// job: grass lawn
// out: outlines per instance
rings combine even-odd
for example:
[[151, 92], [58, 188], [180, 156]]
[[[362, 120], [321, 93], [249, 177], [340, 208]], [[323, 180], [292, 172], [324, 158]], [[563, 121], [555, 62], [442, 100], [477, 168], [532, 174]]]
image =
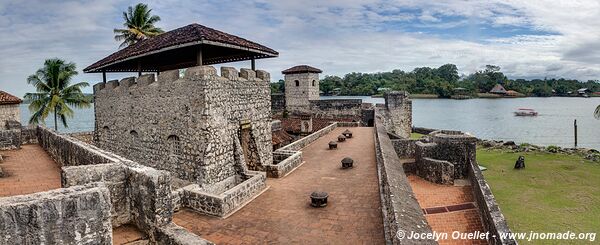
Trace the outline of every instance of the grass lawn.
[[420, 139], [423, 135], [424, 137], [424, 134], [416, 133], [413, 132], [412, 134], [411, 132], [410, 139]]
[[[478, 149], [477, 154], [478, 163], [488, 169], [483, 173], [513, 232], [564, 232], [568, 231], [577, 232], [593, 232], [600, 233], [600, 164], [591, 162], [576, 156], [542, 153], [508, 153], [497, 150]], [[524, 155], [526, 167], [524, 170], [513, 170], [514, 165], [519, 155]], [[560, 241], [570, 243], [576, 241]], [[596, 237], [596, 242], [600, 239]]]

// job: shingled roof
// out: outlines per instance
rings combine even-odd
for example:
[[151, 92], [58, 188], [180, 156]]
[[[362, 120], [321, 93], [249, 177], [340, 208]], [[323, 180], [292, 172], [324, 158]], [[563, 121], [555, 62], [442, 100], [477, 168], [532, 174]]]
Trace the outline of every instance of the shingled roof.
[[195, 66], [197, 52], [202, 46], [203, 65], [263, 58], [277, 57], [279, 53], [272, 49], [246, 39], [194, 23], [136, 43], [116, 52], [85, 68], [83, 72], [122, 72], [141, 71], [157, 71]]
[[10, 94], [4, 91], [1, 91], [0, 89], [0, 105], [17, 104], [19, 104], [23, 101], [17, 97]]
[[288, 74], [307, 73], [322, 73], [322, 70], [321, 70], [317, 68], [306, 65], [298, 65], [282, 71], [282, 74]]

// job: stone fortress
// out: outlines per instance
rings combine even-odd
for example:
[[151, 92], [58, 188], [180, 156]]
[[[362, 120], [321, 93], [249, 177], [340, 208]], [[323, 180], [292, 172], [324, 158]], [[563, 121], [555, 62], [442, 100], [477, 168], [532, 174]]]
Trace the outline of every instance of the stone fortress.
[[[510, 231], [475, 161], [475, 137], [456, 131], [432, 131], [423, 139], [410, 139], [412, 129], [412, 102], [406, 92], [389, 92], [385, 94], [385, 104], [374, 105], [357, 100], [319, 100], [319, 69], [303, 65], [284, 70], [285, 95], [270, 95], [270, 73], [255, 69], [255, 59], [277, 57], [276, 51], [248, 40], [196, 24], [192, 24], [125, 48], [89, 66], [83, 71], [103, 73], [104, 81], [94, 85], [95, 129], [93, 133], [93, 144], [87, 144], [71, 136], [57, 133], [42, 126], [21, 129], [8, 144], [18, 149], [22, 143], [39, 144], [61, 168], [61, 188], [44, 192], [0, 198], [0, 244], [111, 244], [121, 227], [133, 227], [143, 234], [142, 244], [212, 244], [203, 231], [197, 232], [176, 222], [176, 214], [188, 209], [199, 214], [203, 223], [212, 226], [250, 215], [245, 210], [272, 204], [272, 212], [260, 213], [261, 218], [278, 217], [278, 212], [288, 217], [314, 211], [285, 197], [285, 208], [277, 209], [275, 201], [264, 204], [264, 200], [282, 192], [278, 187], [287, 180], [297, 178], [313, 165], [314, 157], [308, 149], [343, 129], [370, 130], [366, 135], [375, 139], [367, 148], [374, 150], [372, 165], [377, 198], [373, 200], [361, 198], [354, 201], [380, 205], [372, 207], [379, 222], [361, 222], [367, 225], [379, 224], [379, 229], [368, 233], [389, 244], [438, 244], [432, 240], [404, 240], [395, 235], [397, 231], [430, 232], [436, 227], [426, 217], [429, 211], [415, 197], [409, 175], [416, 175], [429, 182], [451, 187], [459, 182], [468, 182], [472, 189], [473, 208], [482, 230], [495, 234]], [[222, 66], [219, 72], [209, 65], [250, 59], [251, 69], [238, 69]], [[106, 82], [107, 72], [138, 72], [138, 76]], [[517, 244], [513, 241], [496, 237], [483, 242], [491, 244]], [[277, 224], [300, 222], [321, 222], [306, 220], [307, 216], [300, 220], [276, 220]], [[317, 215], [327, 215], [327, 208], [346, 205], [342, 201], [334, 202]], [[266, 237], [277, 236], [279, 227], [273, 225]], [[365, 140], [358, 138], [347, 143], [348, 148]], [[346, 191], [331, 198], [349, 195], [354, 191], [342, 187]], [[361, 153], [341, 150], [327, 154]], [[0, 130], [0, 143], [9, 137]], [[325, 176], [319, 179], [324, 183], [334, 178]], [[345, 210], [360, 215], [363, 210]], [[299, 207], [299, 211], [290, 211], [289, 207]], [[295, 190], [283, 188], [284, 194]], [[352, 222], [341, 222], [333, 225], [345, 225]], [[243, 235], [244, 230], [232, 228]], [[337, 170], [333, 174], [345, 174]]]

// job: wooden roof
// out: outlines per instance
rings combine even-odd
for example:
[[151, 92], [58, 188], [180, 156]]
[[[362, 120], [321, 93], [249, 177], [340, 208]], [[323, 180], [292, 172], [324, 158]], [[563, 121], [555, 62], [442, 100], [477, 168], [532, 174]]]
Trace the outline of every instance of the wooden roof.
[[22, 101], [21, 99], [4, 91], [1, 91], [0, 89], [0, 105], [16, 104], [20, 104]]
[[492, 89], [490, 92], [491, 93], [502, 94], [506, 94], [507, 91], [506, 90], [501, 84], [496, 84]]
[[307, 73], [322, 73], [322, 70], [306, 65], [298, 65], [282, 71], [282, 74], [288, 74]]
[[118, 51], [100, 60], [84, 69], [85, 73], [102, 72], [135, 72], [140, 70], [146, 72], [152, 72], [190, 67], [196, 65], [198, 51], [202, 48], [202, 61], [203, 65], [213, 64], [263, 58], [277, 57], [279, 53], [270, 48], [243, 38], [223, 32], [198, 24], [194, 23], [136, 43]]

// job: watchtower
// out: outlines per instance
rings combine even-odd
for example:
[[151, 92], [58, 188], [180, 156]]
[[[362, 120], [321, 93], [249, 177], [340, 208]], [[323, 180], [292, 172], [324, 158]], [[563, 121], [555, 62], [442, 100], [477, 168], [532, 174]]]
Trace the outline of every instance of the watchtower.
[[310, 112], [310, 100], [319, 100], [319, 73], [323, 73], [321, 70], [307, 65], [300, 65], [281, 71], [284, 75], [285, 85], [285, 89], [286, 109], [292, 113], [306, 113]]

